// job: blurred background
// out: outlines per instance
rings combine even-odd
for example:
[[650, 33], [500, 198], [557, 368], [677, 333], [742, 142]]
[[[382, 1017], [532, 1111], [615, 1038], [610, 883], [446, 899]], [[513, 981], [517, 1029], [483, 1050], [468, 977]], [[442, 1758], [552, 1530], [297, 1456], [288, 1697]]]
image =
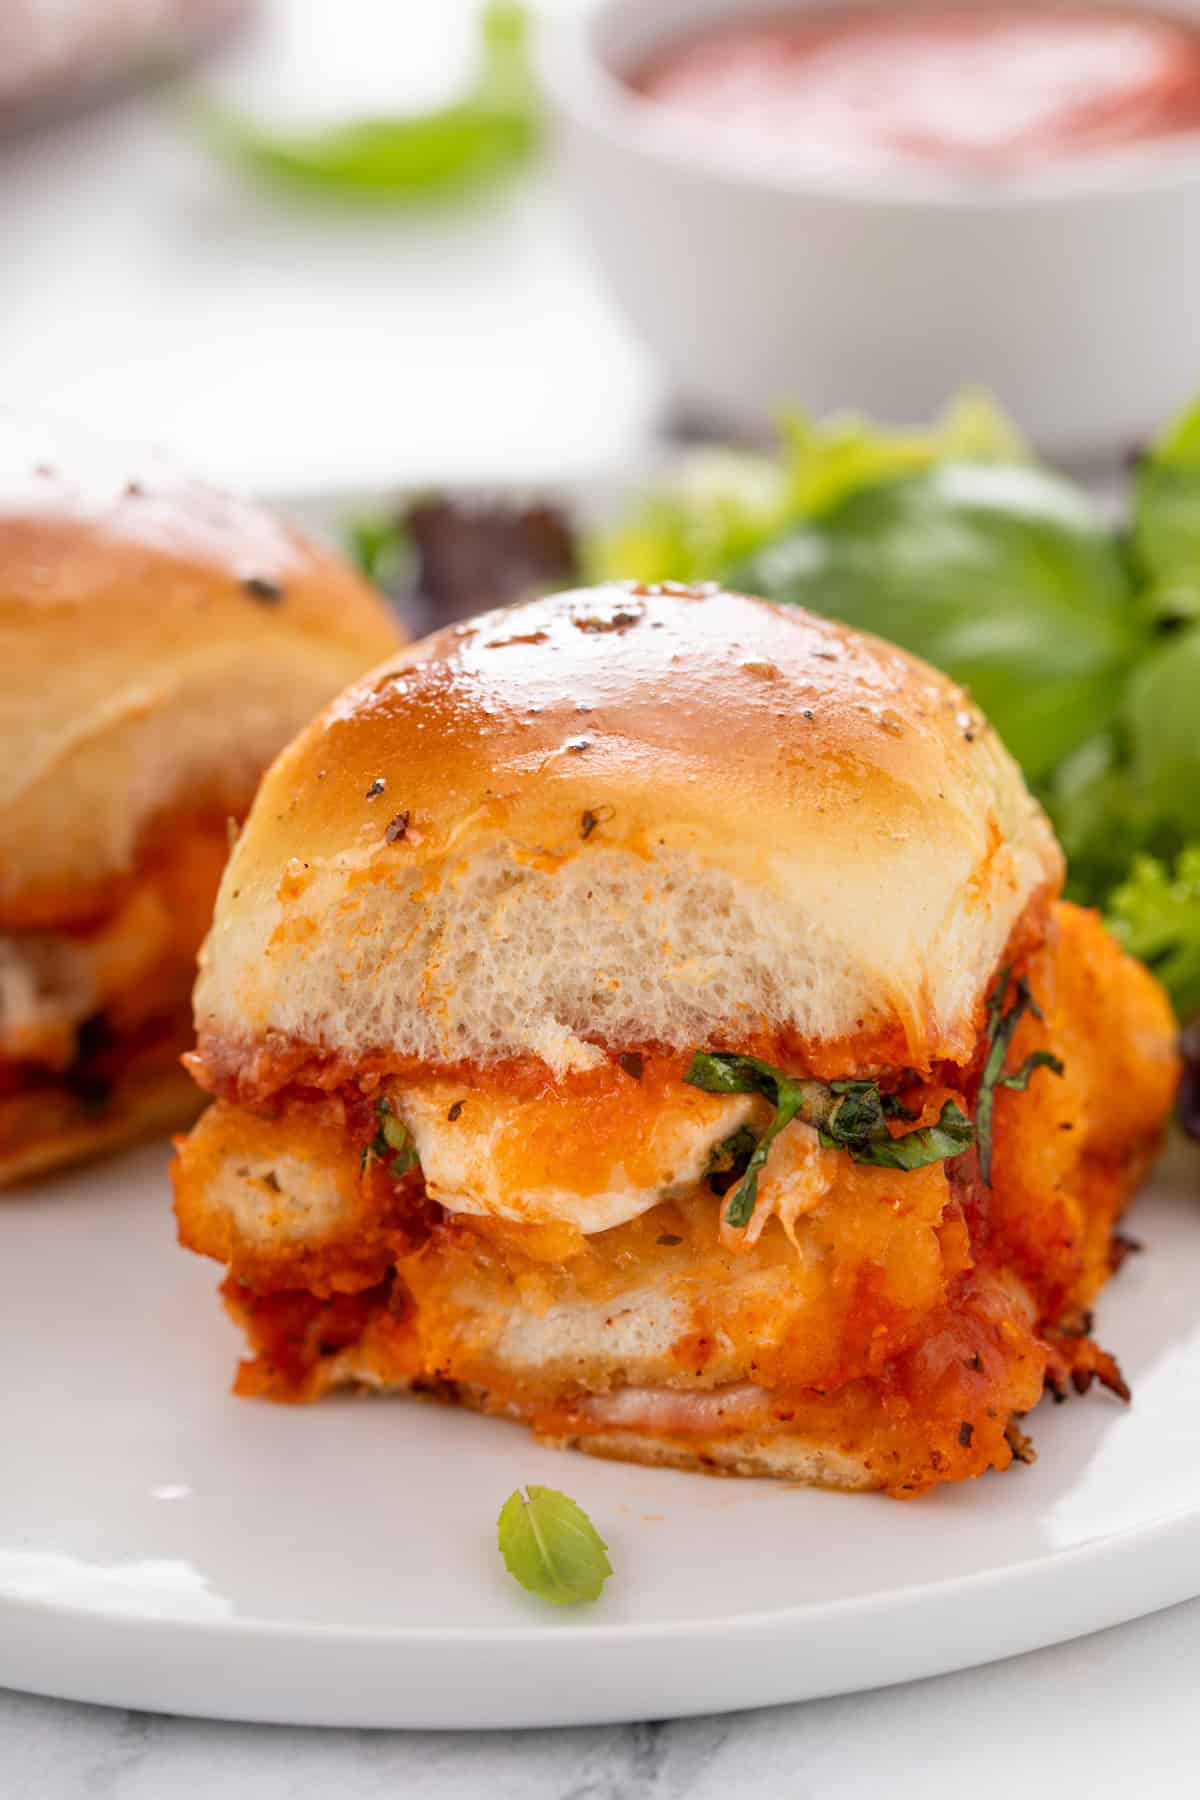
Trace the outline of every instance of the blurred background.
[[[891, 6], [878, 42], [838, 34], [846, 5], [818, 14], [829, 42], [755, 43], [756, 0], [288, 0], [3, 0], [0, 28], [0, 396], [114, 437], [157, 440], [203, 472], [264, 494], [291, 496], [443, 482], [571, 480], [640, 466], [664, 431], [754, 437], [787, 405], [819, 414], [850, 404], [891, 425], [928, 421], [964, 383], [988, 388], [1041, 450], [1110, 468], [1184, 402], [1200, 371], [1200, 35], [1190, 0], [1158, 10], [1120, 0], [962, 0]], [[712, 26], [739, 29], [686, 66], [686, 45]]]
[[[547, 156], [474, 193], [414, 208], [318, 200], [254, 180], [206, 148], [178, 86], [148, 82], [77, 111], [62, 93], [51, 117], [0, 137], [0, 396], [115, 437], [155, 440], [206, 474], [271, 495], [460, 479], [567, 477], [605, 469], [636, 453], [662, 413], [661, 383], [593, 277]], [[470, 0], [263, 0], [214, 43], [187, 83], [288, 128], [428, 108], [463, 90], [478, 60], [478, 6]], [[24, 7], [43, 20], [72, 7], [3, 0], [0, 66]], [[114, 0], [83, 0], [82, 13], [116, 15]], [[552, 18], [572, 0], [540, 0], [539, 15]]]

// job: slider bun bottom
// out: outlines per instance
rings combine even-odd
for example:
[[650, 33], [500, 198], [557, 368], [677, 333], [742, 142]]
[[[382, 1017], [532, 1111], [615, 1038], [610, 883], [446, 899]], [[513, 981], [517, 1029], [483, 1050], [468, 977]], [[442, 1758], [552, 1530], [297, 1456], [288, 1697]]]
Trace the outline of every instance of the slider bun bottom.
[[692, 1443], [641, 1434], [627, 1429], [604, 1434], [558, 1440], [559, 1447], [576, 1449], [603, 1458], [715, 1475], [774, 1478], [838, 1491], [876, 1491], [885, 1484], [866, 1462], [837, 1449], [783, 1434], [767, 1437], [752, 1434]]
[[[524, 1424], [548, 1447], [578, 1450], [604, 1458], [717, 1475], [763, 1477], [834, 1489], [914, 1493], [942, 1477], [935, 1448], [938, 1422], [914, 1414], [910, 1428], [891, 1431], [886, 1410], [860, 1383], [847, 1408], [845, 1390], [824, 1398], [812, 1392], [777, 1415], [781, 1397], [754, 1387], [749, 1369], [734, 1371], [730, 1384], [704, 1390], [678, 1387], [678, 1359], [672, 1356], [668, 1333], [646, 1329], [633, 1390], [621, 1385], [635, 1370], [613, 1347], [605, 1357], [587, 1342], [595, 1327], [590, 1308], [555, 1308], [551, 1341], [544, 1343], [540, 1370], [518, 1354], [494, 1357], [490, 1376], [449, 1378], [423, 1352], [416, 1333], [383, 1306], [360, 1340], [320, 1359], [298, 1384], [281, 1384], [261, 1361], [242, 1365], [235, 1391], [304, 1403], [347, 1388], [379, 1394], [437, 1400]], [[1023, 1337], [1014, 1356], [995, 1370], [976, 1421], [975, 1449], [959, 1450], [958, 1477], [1007, 1464], [1004, 1431], [1009, 1420], [1031, 1409], [1042, 1396], [1042, 1362], [1022, 1353]], [[697, 1401], [706, 1414], [689, 1421], [618, 1416], [631, 1394], [653, 1414], [657, 1406], [688, 1409]], [[224, 1289], [228, 1311], [254, 1342], [254, 1297], [230, 1281]], [[471, 1325], [468, 1297], [463, 1293], [461, 1320]], [[596, 1407], [615, 1408], [614, 1417], [599, 1417]], [[1012, 1316], [1019, 1333], [1019, 1302]]]
[[[533, 1427], [539, 1440], [551, 1448], [577, 1450], [602, 1458], [720, 1476], [765, 1477], [841, 1491], [880, 1490], [888, 1485], [888, 1472], [845, 1449], [785, 1430], [714, 1435], [689, 1433], [686, 1438], [624, 1428], [571, 1434], [538, 1429], [522, 1406], [501, 1402], [481, 1384], [432, 1380], [421, 1373], [408, 1378], [381, 1377], [364, 1362], [356, 1346], [324, 1361], [310, 1390], [292, 1398], [315, 1399], [322, 1393], [356, 1387], [376, 1394], [447, 1403]], [[227, 1307], [237, 1323], [245, 1322], [236, 1298], [227, 1292]]]
[[[624, 1428], [604, 1432], [557, 1436], [539, 1431], [539, 1440], [551, 1448], [576, 1450], [601, 1458], [718, 1476], [769, 1478], [839, 1491], [870, 1491], [886, 1487], [886, 1476], [867, 1461], [839, 1448], [786, 1432], [754, 1433], [707, 1438], [701, 1435], [671, 1438]], [[458, 1387], [450, 1398], [469, 1408], [526, 1422], [520, 1412], [497, 1409], [483, 1389]]]
[[63, 1087], [48, 1086], [0, 1103], [0, 1190], [109, 1153], [191, 1124], [205, 1101], [180, 1065], [176, 1063], [150, 1071], [134, 1069], [115, 1082], [103, 1112], [95, 1117], [81, 1116], [78, 1100]]

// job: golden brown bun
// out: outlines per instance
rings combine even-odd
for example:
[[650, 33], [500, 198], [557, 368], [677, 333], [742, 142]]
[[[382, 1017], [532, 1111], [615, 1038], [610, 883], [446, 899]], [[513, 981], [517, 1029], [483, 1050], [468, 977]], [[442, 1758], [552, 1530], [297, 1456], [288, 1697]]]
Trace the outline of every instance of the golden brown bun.
[[811, 615], [738, 595], [672, 586], [567, 593], [487, 615], [416, 644], [343, 694], [281, 757], [268, 777], [227, 871], [196, 994], [201, 1046], [253, 1045], [274, 1031], [352, 1058], [380, 1049], [444, 1062], [535, 1054], [558, 1072], [596, 1059], [594, 1045], [736, 1043], [767, 1029], [812, 1042], [871, 1040], [912, 1065], [973, 1054], [982, 991], [1030, 898], [1061, 884], [1061, 852], [1013, 762], [963, 690], [900, 650]]
[[134, 1067], [116, 1083], [102, 1111], [88, 1118], [65, 1087], [49, 1085], [0, 1101], [0, 1189], [84, 1161], [107, 1155], [128, 1145], [184, 1127], [196, 1117], [202, 1098], [177, 1061], [146, 1070]]
[[578, 1450], [602, 1458], [704, 1474], [774, 1479], [837, 1491], [879, 1491], [887, 1486], [887, 1471], [872, 1466], [869, 1458], [777, 1428], [774, 1432], [712, 1438], [696, 1442], [632, 1430], [542, 1439], [555, 1447]]
[[[733, 1435], [668, 1436], [651, 1430], [617, 1429], [578, 1434], [537, 1431], [538, 1441], [552, 1448], [574, 1450], [602, 1458], [716, 1476], [767, 1478], [843, 1492], [878, 1491], [888, 1486], [889, 1471], [866, 1456], [846, 1449], [836, 1442], [774, 1426]], [[470, 1384], [377, 1380], [353, 1347], [329, 1358], [307, 1399], [315, 1399], [340, 1387], [359, 1387], [379, 1393], [433, 1399], [528, 1424], [521, 1407], [501, 1403], [487, 1390]]]
[[130, 458], [97, 451], [47, 426], [0, 413], [0, 768], [0, 930], [59, 924], [75, 909], [87, 911], [98, 884], [130, 867], [142, 829], [155, 815], [210, 807], [243, 808], [268, 760], [332, 694], [403, 640], [381, 600], [347, 565], [254, 506], [182, 476], [153, 456]]

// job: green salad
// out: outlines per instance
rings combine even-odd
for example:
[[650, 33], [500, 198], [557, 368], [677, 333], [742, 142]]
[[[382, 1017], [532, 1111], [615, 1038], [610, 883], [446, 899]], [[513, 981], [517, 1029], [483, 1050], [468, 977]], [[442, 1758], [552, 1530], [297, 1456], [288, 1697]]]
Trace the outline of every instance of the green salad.
[[1021, 763], [1029, 782], [1053, 818], [1069, 858], [1071, 897], [1102, 908], [1118, 937], [1158, 972], [1184, 1019], [1200, 1010], [1200, 401], [1178, 419], [1146, 454], [1135, 474], [1126, 518], [1113, 522], [1084, 490], [1034, 461], [1009, 422], [983, 396], [962, 398], [928, 433], [887, 433], [859, 420], [787, 420], [776, 456], [702, 450], [636, 500], [626, 516], [585, 543], [584, 572], [589, 579], [713, 580], [784, 603], [804, 606], [897, 642], [966, 684]]

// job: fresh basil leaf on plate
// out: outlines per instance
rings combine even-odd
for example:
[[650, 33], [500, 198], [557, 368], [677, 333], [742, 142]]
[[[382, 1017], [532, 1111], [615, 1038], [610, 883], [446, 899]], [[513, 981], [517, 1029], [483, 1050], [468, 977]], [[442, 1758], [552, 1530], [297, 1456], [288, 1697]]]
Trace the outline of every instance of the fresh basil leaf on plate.
[[505, 1502], [498, 1519], [498, 1545], [509, 1573], [527, 1590], [558, 1606], [597, 1599], [612, 1570], [606, 1545], [583, 1509], [561, 1492], [529, 1483], [525, 1491], [515, 1490]]

